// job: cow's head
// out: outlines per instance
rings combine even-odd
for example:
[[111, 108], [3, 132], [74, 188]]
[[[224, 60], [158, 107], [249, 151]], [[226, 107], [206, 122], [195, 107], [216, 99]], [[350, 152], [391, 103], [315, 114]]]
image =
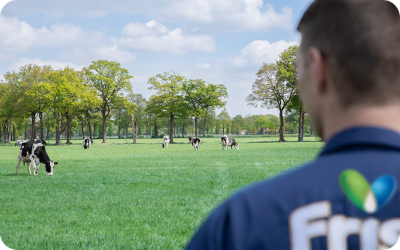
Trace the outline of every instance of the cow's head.
[[234, 145], [236, 149], [240, 150], [239, 149], [239, 144], [235, 143], [235, 145]]
[[47, 171], [48, 173], [48, 175], [53, 175], [53, 170], [56, 164], [57, 166], [58, 162], [55, 162], [51, 161], [49, 162], [45, 162], [46, 173]]

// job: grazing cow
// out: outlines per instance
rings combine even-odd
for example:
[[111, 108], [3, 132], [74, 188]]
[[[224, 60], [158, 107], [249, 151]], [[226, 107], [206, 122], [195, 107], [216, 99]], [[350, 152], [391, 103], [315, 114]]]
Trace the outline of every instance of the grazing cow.
[[162, 143], [163, 148], [167, 147], [168, 149], [168, 145], [170, 141], [170, 140], [168, 136], [164, 136], [163, 141], [163, 145]]
[[29, 141], [27, 140], [17, 140], [15, 144], [15, 146], [19, 146], [23, 143]]
[[17, 140], [15, 144], [15, 146], [21, 146], [23, 142], [24, 143], [30, 141], [32, 142], [41, 143], [44, 145], [45, 145], [47, 144], [45, 140]]
[[199, 145], [200, 147], [201, 142], [199, 137], [189, 137], [189, 143], [193, 145], [191, 146], [193, 146], [195, 150], [199, 150]]
[[92, 144], [91, 143], [90, 139], [86, 138], [84, 138], [83, 143], [84, 150], [85, 149], [90, 148], [88, 147]]
[[239, 144], [238, 144], [234, 141], [236, 140], [231, 137], [232, 136], [227, 135], [223, 135], [221, 138], [222, 145], [223, 151], [225, 146], [227, 151], [229, 145], [230, 146], [232, 150], [232, 146], [235, 146], [236, 149], [239, 149]]
[[18, 161], [16, 167], [16, 175], [21, 161], [25, 164], [26, 162], [27, 164], [28, 171], [31, 175], [30, 164], [33, 164], [34, 174], [37, 175], [38, 173], [40, 163], [44, 163], [48, 175], [53, 175], [53, 167], [59, 163], [51, 161], [45, 149], [45, 146], [39, 141], [28, 141], [20, 144], [20, 150], [18, 156]]

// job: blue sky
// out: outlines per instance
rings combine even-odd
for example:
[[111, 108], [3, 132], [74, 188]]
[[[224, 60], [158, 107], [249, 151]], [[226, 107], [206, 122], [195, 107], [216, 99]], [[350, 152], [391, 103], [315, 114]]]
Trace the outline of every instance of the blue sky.
[[17, 70], [25, 64], [51, 65], [56, 69], [69, 65], [78, 70], [95, 60], [104, 59], [117, 61], [133, 75], [132, 85], [135, 93], [141, 93], [147, 98], [155, 91], [148, 90], [147, 79], [159, 73], [175, 71], [188, 78], [195, 79], [199, 78], [211, 83], [223, 84], [228, 88], [227, 111], [232, 117], [236, 115], [277, 113], [276, 110], [270, 110], [248, 106], [244, 98], [251, 92], [251, 85], [255, 78], [255, 74], [263, 62], [270, 63], [275, 61], [280, 53], [289, 46], [299, 43], [300, 36], [295, 30], [296, 24], [304, 11], [311, 1], [305, 0], [170, 0], [115, 0], [111, 1], [99, 0], [71, 0], [65, 1], [43, 0], [15, 0], [5, 5], [0, 15], [0, 77], [8, 71]]

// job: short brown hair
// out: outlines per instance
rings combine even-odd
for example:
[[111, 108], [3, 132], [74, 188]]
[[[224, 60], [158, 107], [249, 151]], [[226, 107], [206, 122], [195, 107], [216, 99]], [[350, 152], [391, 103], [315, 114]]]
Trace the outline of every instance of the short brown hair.
[[312, 45], [320, 49], [327, 63], [333, 78], [343, 106], [348, 106], [356, 104], [370, 104], [374, 105], [386, 103], [400, 97], [400, 19], [398, 9], [390, 2], [382, 0], [315, 0], [308, 8], [299, 22], [298, 29], [302, 34], [301, 50], [306, 52]]

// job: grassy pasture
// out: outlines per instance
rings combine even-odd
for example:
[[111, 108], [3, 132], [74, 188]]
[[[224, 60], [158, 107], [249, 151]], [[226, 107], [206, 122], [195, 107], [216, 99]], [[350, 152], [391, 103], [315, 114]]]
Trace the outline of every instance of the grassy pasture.
[[[100, 144], [101, 140], [97, 140], [87, 151], [83, 149], [81, 140], [73, 140], [73, 145], [65, 146], [47, 146], [46, 149], [51, 159], [59, 162], [54, 171], [54, 176], [48, 176], [43, 165], [39, 168], [39, 176], [28, 176], [27, 167], [21, 164], [17, 176], [14, 175], [19, 147], [9, 146], [0, 146], [0, 236], [5, 244], [14, 249], [182, 249], [201, 222], [216, 206], [236, 190], [256, 181], [271, 177], [303, 162], [311, 160], [321, 149], [324, 143], [314, 141], [314, 137], [306, 137], [310, 142], [296, 143], [298, 142], [276, 143], [278, 137], [239, 137], [240, 150], [222, 151], [219, 137], [203, 139], [199, 151], [194, 151], [193, 147], [187, 143], [187, 138], [179, 138], [167, 149], [163, 149], [156, 139], [139, 139], [136, 145], [128, 145], [124, 139], [108, 139], [108, 145]], [[293, 136], [284, 138], [289, 141], [297, 138]]]

